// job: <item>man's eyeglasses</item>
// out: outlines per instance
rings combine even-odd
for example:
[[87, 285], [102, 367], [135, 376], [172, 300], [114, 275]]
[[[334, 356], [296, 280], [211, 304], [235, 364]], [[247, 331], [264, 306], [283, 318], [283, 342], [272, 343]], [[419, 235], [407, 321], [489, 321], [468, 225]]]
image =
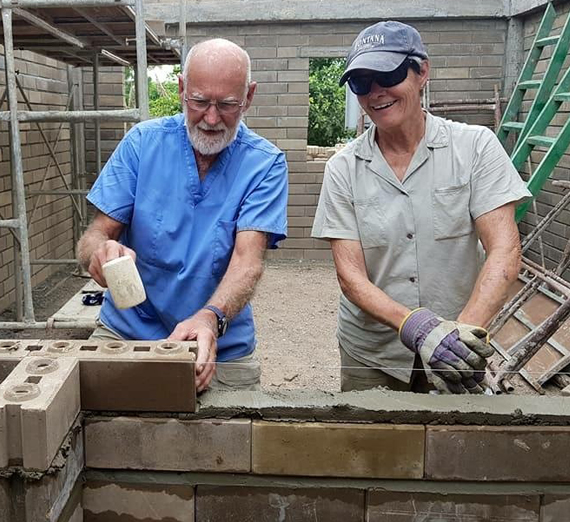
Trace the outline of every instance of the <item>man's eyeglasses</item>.
[[369, 94], [372, 88], [373, 82], [381, 87], [386, 88], [392, 87], [401, 83], [407, 78], [409, 68], [412, 67], [418, 74], [420, 71], [420, 65], [414, 60], [406, 59], [400, 66], [393, 71], [387, 72], [364, 73], [351, 75], [348, 79], [348, 85], [353, 93], [360, 96]]
[[190, 109], [199, 112], [204, 112], [209, 109], [210, 105], [214, 105], [220, 114], [226, 114], [228, 115], [235, 114], [244, 106], [245, 102], [240, 103], [236, 101], [220, 101], [205, 99], [194, 97], [184, 97], [184, 100]]

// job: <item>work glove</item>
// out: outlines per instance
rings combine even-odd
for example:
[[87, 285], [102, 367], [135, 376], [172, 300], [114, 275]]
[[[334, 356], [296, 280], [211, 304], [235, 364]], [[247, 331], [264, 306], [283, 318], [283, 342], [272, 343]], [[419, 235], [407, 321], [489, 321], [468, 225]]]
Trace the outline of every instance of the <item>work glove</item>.
[[427, 308], [418, 308], [410, 313], [404, 320], [400, 326], [399, 331], [400, 338], [404, 345], [419, 355], [424, 367], [428, 379], [436, 388], [444, 393], [460, 394], [465, 393], [484, 393], [482, 383], [485, 374], [486, 360], [493, 353], [493, 349], [488, 343], [488, 335], [485, 329], [442, 319]]

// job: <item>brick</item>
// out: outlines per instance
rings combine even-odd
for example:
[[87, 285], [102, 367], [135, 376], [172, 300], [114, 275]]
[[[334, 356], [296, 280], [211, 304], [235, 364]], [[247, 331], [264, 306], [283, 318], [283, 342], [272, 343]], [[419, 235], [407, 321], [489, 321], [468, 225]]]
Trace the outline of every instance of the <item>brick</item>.
[[[6, 406], [1, 397], [0, 400], [0, 469], [8, 467], [10, 457], [8, 445], [9, 441], [8, 436], [8, 432], [7, 415]], [[0, 505], [1, 503], [1, 497], [0, 499]]]
[[324, 488], [296, 488], [221, 486], [206, 486], [198, 485], [196, 495], [196, 520], [205, 521], [241, 522], [250, 520], [265, 521], [289, 520], [297, 522], [328, 521], [361, 522], [364, 518], [364, 492], [354, 489]]
[[47, 470], [80, 410], [79, 391], [79, 362], [73, 358], [50, 359], [46, 358], [28, 358], [21, 361], [6, 380], [0, 386], [0, 396], [4, 401], [7, 417], [9, 462], [31, 470]]
[[47, 354], [68, 354], [80, 359], [81, 403], [83, 409], [99, 411], [143, 411], [194, 412], [196, 407], [195, 371], [194, 360], [197, 347], [196, 342], [127, 341], [95, 342], [89, 341], [53, 341], [41, 344], [41, 349], [32, 353], [39, 356]]
[[428, 427], [426, 435], [426, 478], [438, 480], [501, 481], [566, 482], [570, 480], [570, 456], [566, 450], [570, 428], [560, 427], [502, 427], [484, 426], [480, 427], [454, 426], [452, 427]]
[[251, 464], [251, 422], [247, 420], [228, 420], [222, 421], [210, 420], [183, 421], [175, 419], [128, 418], [85, 419], [85, 444], [86, 466], [94, 468], [123, 469], [134, 469], [176, 471], [250, 472]]
[[[112, 481], [114, 483], [95, 481], [88, 481], [83, 488], [82, 497], [82, 503], [84, 518], [90, 522], [108, 522], [113, 515], [128, 518], [132, 520], [150, 520], [149, 516], [152, 512], [152, 520], [170, 520], [178, 522], [194, 522], [194, 486], [167, 484], [147, 484]], [[152, 511], [148, 507], [152, 505]]]
[[297, 71], [288, 71], [280, 70], [277, 74], [277, 78], [278, 82], [308, 82], [309, 77], [309, 73], [308, 68], [307, 70]]
[[426, 520], [453, 522], [473, 522], [477, 521], [500, 522], [539, 522], [539, 513], [540, 499], [538, 495], [474, 495], [449, 493], [445, 494], [429, 493], [409, 493], [389, 492], [378, 490], [372, 490], [368, 492], [366, 522], [412, 522], [420, 520]]
[[252, 472], [259, 474], [325, 476], [335, 477], [396, 478], [420, 479], [423, 475], [424, 459], [424, 426], [363, 425], [328, 423], [290, 423], [254, 421], [252, 432]]

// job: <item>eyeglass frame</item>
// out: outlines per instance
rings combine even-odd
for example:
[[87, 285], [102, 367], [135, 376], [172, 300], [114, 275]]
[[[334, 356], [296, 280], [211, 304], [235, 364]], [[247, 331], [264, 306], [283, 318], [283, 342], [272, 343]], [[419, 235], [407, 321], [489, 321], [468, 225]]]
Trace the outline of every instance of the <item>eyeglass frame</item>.
[[[415, 60], [409, 57], [407, 57], [394, 71], [382, 72], [377, 71], [373, 74], [355, 75], [351, 75], [347, 80], [348, 86], [353, 93], [358, 96], [365, 96], [371, 93], [373, 84], [375, 83], [382, 88], [390, 88], [400, 84], [401, 83], [406, 80], [410, 68], [419, 74], [421, 70], [420, 64]], [[370, 79], [367, 92], [358, 93], [354, 88], [354, 78], [365, 77]], [[391, 75], [397, 76], [398, 82], [386, 84], [378, 80], [389, 77]]]
[[[183, 99], [190, 109], [194, 111], [203, 113], [209, 110], [210, 106], [214, 105], [219, 114], [232, 115], [237, 114], [241, 108], [245, 106], [246, 102], [245, 101], [240, 103], [236, 101], [236, 102], [214, 100], [208, 99], [204, 99], [196, 97], [190, 97], [184, 96]], [[197, 102], [208, 103], [203, 109], [192, 107], [189, 102]], [[229, 112], [220, 109], [220, 104], [226, 104], [221, 107], [231, 107], [233, 111]], [[233, 109], [235, 106], [235, 110]]]

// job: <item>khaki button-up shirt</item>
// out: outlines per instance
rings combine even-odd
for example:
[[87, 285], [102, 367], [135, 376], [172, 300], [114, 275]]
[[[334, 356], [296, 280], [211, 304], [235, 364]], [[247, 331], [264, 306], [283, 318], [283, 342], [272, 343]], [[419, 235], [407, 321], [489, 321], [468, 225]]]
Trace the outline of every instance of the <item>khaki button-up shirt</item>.
[[[359, 240], [362, 246], [369, 280], [394, 300], [412, 309], [423, 306], [448, 319], [455, 319], [467, 303], [482, 264], [474, 222], [480, 216], [505, 204], [526, 198], [530, 194], [495, 135], [488, 128], [449, 121], [426, 113], [426, 134], [418, 147], [402, 181], [398, 180], [376, 144], [374, 125], [328, 161], [312, 233], [315, 238]], [[337, 331], [339, 342], [352, 357], [370, 366], [380, 367], [388, 374], [409, 383], [415, 354], [402, 345], [395, 330], [378, 322], [341, 295]]]

